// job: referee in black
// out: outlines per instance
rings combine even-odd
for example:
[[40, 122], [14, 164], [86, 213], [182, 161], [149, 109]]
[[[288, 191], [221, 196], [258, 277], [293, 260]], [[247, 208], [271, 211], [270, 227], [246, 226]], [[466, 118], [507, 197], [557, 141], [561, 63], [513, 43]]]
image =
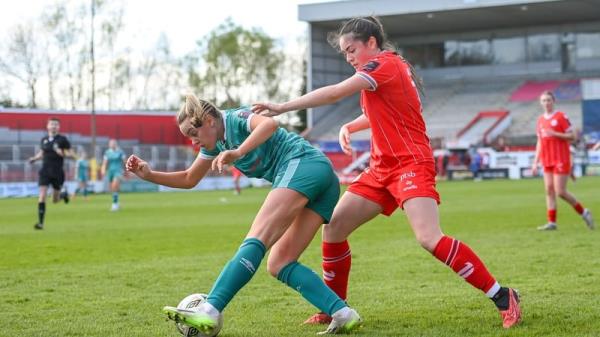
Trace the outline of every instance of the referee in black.
[[65, 175], [63, 165], [65, 157], [75, 157], [71, 149], [71, 145], [67, 138], [59, 133], [60, 123], [58, 118], [53, 117], [48, 120], [47, 125], [48, 135], [41, 139], [41, 150], [34, 156], [28, 159], [32, 163], [42, 158], [42, 167], [39, 172], [38, 221], [33, 228], [40, 230], [44, 228], [44, 219], [46, 206], [45, 202], [48, 188], [51, 184], [53, 188], [53, 202], [55, 203], [62, 199], [68, 204], [68, 193], [61, 191], [65, 179]]

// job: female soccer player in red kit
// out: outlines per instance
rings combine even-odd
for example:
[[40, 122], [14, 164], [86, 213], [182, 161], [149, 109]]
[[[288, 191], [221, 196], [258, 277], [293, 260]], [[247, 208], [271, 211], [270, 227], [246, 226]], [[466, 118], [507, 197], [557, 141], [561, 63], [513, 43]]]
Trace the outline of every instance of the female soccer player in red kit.
[[[435, 169], [432, 151], [426, 132], [418, 90], [422, 85], [416, 79], [412, 66], [395, 52], [388, 50], [382, 26], [376, 17], [359, 17], [345, 22], [335, 36], [330, 36], [330, 43], [340, 50], [347, 62], [355, 68], [356, 74], [339, 83], [317, 89], [298, 98], [282, 104], [270, 103], [256, 103], [253, 108], [254, 112], [271, 116], [289, 111], [331, 104], [360, 91], [362, 115], [341, 127], [339, 140], [345, 153], [351, 153], [350, 134], [368, 128], [372, 130], [370, 165], [348, 188], [335, 208], [331, 222], [323, 227], [323, 273], [325, 281], [340, 297], [345, 298], [351, 263], [351, 254], [347, 238], [353, 231], [380, 213], [391, 215], [397, 207], [403, 208], [417, 239], [422, 246], [472, 285], [481, 290], [492, 299], [500, 311], [504, 327], [508, 328], [518, 323], [521, 316], [518, 293], [511, 288], [501, 287], [476, 254], [465, 243], [443, 234], [440, 227], [438, 212], [439, 196], [435, 188]], [[325, 323], [324, 315], [318, 313], [306, 322]]]
[[584, 220], [589, 229], [594, 229], [595, 225], [590, 211], [582, 206], [573, 195], [566, 190], [567, 181], [571, 171], [571, 158], [569, 146], [570, 142], [574, 140], [576, 136], [565, 113], [554, 110], [555, 98], [552, 92], [546, 91], [540, 95], [540, 103], [544, 112], [538, 119], [536, 132], [538, 137], [535, 156], [531, 172], [536, 176], [539, 163], [543, 166], [548, 223], [537, 228], [541, 230], [557, 230], [556, 219], [556, 194], [569, 203]]

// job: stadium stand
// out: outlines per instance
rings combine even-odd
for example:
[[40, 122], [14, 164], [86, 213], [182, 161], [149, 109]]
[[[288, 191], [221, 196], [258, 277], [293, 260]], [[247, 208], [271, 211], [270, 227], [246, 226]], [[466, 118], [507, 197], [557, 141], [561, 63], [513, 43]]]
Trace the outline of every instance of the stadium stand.
[[[127, 155], [134, 153], [145, 159], [155, 168], [168, 170], [185, 168], [196, 158], [186, 139], [182, 136], [173, 119], [173, 112], [109, 112], [101, 111], [96, 115], [97, 131], [95, 157], [100, 160], [110, 138], [118, 139], [120, 146]], [[61, 133], [67, 136], [76, 152], [83, 148], [89, 151], [90, 140], [90, 112], [47, 111], [19, 109], [0, 109], [0, 182], [36, 181], [40, 163], [30, 164], [26, 160], [39, 151], [39, 140], [45, 133], [45, 125], [49, 117], [58, 117], [61, 121]], [[65, 163], [65, 169], [70, 178], [74, 169], [75, 162], [68, 159]]]
[[[111, 112], [101, 111], [96, 114], [96, 124], [97, 140], [99, 144], [107, 142], [109, 138], [119, 139], [121, 143], [164, 144], [182, 145], [187, 143], [186, 139], [180, 133], [174, 121], [173, 112], [136, 112], [132, 111], [120, 112]], [[62, 111], [48, 111], [17, 109], [0, 109], [0, 143], [19, 144], [37, 144], [45, 128], [46, 122], [49, 117], [58, 117], [61, 121], [61, 132], [69, 137], [73, 143], [82, 144], [90, 144], [90, 116], [89, 112], [76, 111], [72, 112]]]
[[541, 92], [548, 90], [554, 92], [557, 101], [574, 101], [581, 100], [581, 89], [580, 82], [577, 78], [576, 80], [571, 80], [533, 81], [527, 81], [514, 91], [512, 93], [510, 99], [511, 102], [522, 102], [537, 101]]

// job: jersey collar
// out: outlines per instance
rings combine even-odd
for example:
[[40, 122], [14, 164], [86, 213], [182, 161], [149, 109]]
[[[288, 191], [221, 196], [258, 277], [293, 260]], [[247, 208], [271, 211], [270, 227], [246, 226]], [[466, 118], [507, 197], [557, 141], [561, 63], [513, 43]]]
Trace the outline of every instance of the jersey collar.
[[545, 111], [543, 115], [546, 120], [548, 120], [552, 118], [553, 118], [557, 111], [556, 110], [550, 114], [547, 114]]

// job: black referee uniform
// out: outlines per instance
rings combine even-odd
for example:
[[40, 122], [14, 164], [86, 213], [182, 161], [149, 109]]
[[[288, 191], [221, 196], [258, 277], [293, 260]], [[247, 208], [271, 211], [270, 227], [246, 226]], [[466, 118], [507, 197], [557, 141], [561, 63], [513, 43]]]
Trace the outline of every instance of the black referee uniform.
[[[39, 172], [38, 186], [52, 186], [55, 191], [59, 191], [61, 190], [65, 180], [65, 175], [63, 167], [64, 161], [64, 156], [59, 155], [58, 151], [63, 152], [71, 148], [71, 144], [65, 136], [58, 134], [54, 136], [47, 135], [41, 139], [42, 163], [42, 167]], [[36, 225], [36, 229], [43, 229], [45, 210], [45, 202], [39, 202], [38, 207], [38, 215], [39, 221]]]

